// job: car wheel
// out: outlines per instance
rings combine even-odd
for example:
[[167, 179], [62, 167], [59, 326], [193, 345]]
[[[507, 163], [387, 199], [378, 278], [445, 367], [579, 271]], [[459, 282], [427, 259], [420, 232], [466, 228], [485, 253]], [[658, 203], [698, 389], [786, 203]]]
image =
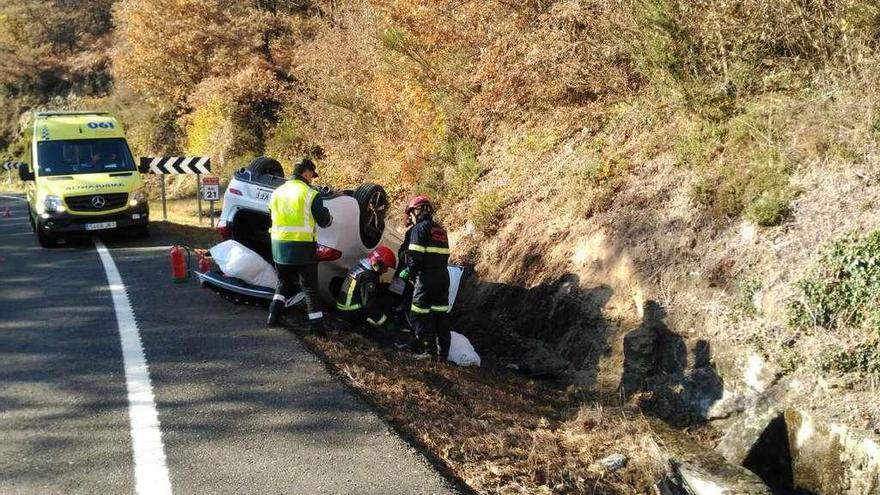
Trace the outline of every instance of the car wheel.
[[246, 169], [255, 175], [271, 175], [280, 177], [284, 177], [284, 170], [281, 164], [273, 158], [262, 156], [254, 159], [249, 163]]
[[376, 184], [366, 183], [357, 187], [352, 195], [358, 202], [360, 209], [360, 233], [362, 242], [366, 247], [371, 249], [377, 245], [381, 239], [385, 226], [385, 220], [389, 204], [386, 192], [382, 187]]
[[51, 248], [55, 246], [57, 241], [56, 237], [53, 235], [45, 232], [42, 228], [38, 226], [37, 229], [37, 235], [38, 241], [41, 247], [46, 248]]

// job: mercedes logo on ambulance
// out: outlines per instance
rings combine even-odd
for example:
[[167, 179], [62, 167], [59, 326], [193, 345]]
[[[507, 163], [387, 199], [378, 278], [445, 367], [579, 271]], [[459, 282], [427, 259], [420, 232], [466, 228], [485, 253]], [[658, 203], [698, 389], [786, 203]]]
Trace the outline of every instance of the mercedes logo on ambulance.
[[105, 199], [101, 196], [94, 196], [91, 201], [92, 206], [96, 209], [102, 209], [105, 205], [106, 204]]

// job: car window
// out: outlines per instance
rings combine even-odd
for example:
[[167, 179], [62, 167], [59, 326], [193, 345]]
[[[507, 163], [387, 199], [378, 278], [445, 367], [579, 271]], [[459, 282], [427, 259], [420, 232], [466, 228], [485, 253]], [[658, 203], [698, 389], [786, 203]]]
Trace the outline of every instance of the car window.
[[39, 142], [37, 146], [39, 176], [44, 176], [126, 171], [132, 171], [136, 169], [126, 142], [120, 138], [112, 139], [48, 141]]

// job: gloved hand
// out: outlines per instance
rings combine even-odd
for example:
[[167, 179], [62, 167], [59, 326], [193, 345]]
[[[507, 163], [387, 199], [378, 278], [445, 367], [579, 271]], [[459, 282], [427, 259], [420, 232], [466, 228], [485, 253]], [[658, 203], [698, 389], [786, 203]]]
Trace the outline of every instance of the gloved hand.
[[410, 275], [409, 269], [407, 267], [400, 272], [399, 277], [400, 278], [403, 280], [408, 280]]

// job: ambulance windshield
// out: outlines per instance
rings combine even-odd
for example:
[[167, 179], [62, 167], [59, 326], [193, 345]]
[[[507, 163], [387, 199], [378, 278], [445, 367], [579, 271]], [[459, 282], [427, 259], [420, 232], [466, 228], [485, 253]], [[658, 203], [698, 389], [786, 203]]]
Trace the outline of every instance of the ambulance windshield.
[[125, 140], [121, 138], [109, 139], [43, 141], [37, 144], [38, 162], [38, 175], [43, 176], [49, 176], [128, 171], [135, 171], [135, 165]]

